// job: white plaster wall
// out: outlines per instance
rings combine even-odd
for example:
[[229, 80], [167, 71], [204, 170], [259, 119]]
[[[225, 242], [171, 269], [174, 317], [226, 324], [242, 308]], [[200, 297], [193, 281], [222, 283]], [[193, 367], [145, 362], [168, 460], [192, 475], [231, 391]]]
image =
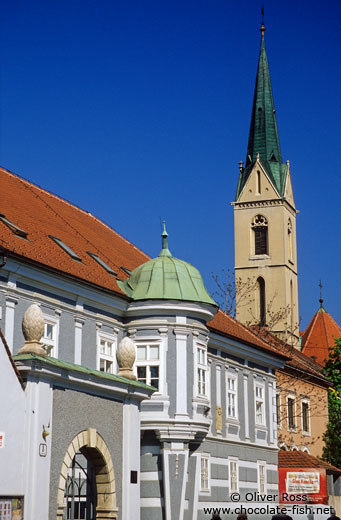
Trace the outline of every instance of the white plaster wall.
[[0, 450], [0, 491], [1, 495], [12, 495], [19, 496], [24, 494], [23, 476], [24, 464], [24, 446], [25, 424], [25, 394], [19, 382], [3, 345], [0, 340], [0, 365], [1, 369], [0, 384], [0, 431], [5, 433], [4, 445]]
[[[42, 378], [34, 379], [28, 378], [25, 392], [26, 396], [27, 416], [27, 429], [25, 437], [26, 460], [25, 475], [25, 520], [45, 520], [48, 518], [49, 504], [50, 472], [51, 458], [51, 435], [47, 436], [45, 442], [42, 436], [44, 425], [46, 430], [52, 434], [52, 389], [49, 383], [44, 381]], [[46, 443], [46, 456], [40, 456], [39, 451], [39, 446]]]
[[[137, 404], [130, 402], [129, 397], [123, 407], [123, 459], [122, 463], [123, 471], [122, 502], [122, 520], [139, 520], [140, 516], [140, 421], [139, 408]], [[130, 478], [131, 471], [137, 471], [138, 477], [137, 484], [131, 483]], [[117, 474], [115, 478], [119, 478]]]

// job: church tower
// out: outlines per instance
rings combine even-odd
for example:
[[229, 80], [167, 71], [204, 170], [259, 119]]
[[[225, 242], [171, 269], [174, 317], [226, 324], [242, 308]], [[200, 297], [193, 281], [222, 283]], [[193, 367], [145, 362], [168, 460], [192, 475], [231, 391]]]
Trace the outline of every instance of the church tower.
[[[268, 64], [264, 40], [265, 27], [262, 23], [261, 32], [261, 42], [245, 167], [241, 161], [236, 197], [233, 203], [234, 211], [236, 298], [236, 316], [241, 323], [265, 326], [290, 344], [298, 345], [299, 332], [297, 274], [296, 225], [296, 210], [293, 195], [290, 172], [289, 161], [283, 164], [279, 139]], [[248, 296], [243, 297], [246, 288]]]

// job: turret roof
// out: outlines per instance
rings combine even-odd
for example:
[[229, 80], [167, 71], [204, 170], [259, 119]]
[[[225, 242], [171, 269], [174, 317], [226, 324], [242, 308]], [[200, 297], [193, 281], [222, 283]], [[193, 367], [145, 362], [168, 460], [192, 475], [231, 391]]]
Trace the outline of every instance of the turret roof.
[[130, 297], [134, 300], [159, 299], [195, 301], [195, 302], [211, 304], [217, 307], [217, 305], [208, 293], [205, 287], [201, 276], [198, 270], [190, 264], [184, 261], [173, 257], [168, 248], [167, 233], [164, 222], [162, 236], [162, 249], [157, 257], [141, 265], [134, 270], [129, 278], [123, 282], [118, 281], [119, 287]]
[[320, 363], [324, 365], [327, 358], [328, 360], [329, 352], [329, 347], [334, 345], [336, 337], [341, 337], [341, 328], [324, 308], [321, 303], [321, 305], [319, 309], [314, 316], [307, 327], [302, 336], [302, 352], [308, 356], [313, 358]]

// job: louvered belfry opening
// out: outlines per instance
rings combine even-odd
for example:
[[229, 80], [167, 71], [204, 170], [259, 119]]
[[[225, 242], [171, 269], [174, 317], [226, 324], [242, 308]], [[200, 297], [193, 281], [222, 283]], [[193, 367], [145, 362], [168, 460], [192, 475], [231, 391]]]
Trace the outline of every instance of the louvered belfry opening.
[[258, 215], [254, 217], [252, 223], [252, 227], [254, 234], [254, 255], [268, 255], [268, 223], [266, 218], [262, 215]]
[[268, 254], [267, 243], [267, 227], [263, 226], [259, 226], [259, 227], [254, 228], [255, 238], [255, 254], [257, 255]]

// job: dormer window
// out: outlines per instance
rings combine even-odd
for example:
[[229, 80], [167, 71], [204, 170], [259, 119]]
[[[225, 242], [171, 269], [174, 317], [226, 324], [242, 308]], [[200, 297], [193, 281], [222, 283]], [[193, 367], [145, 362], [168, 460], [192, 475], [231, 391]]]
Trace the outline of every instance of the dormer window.
[[5, 215], [0, 213], [0, 221], [6, 225], [13, 233], [21, 238], [22, 238], [26, 239], [28, 234], [28, 233], [23, 230], [13, 223], [7, 218], [6, 219]]
[[49, 235], [49, 238], [52, 240], [62, 249], [74, 260], [76, 260], [80, 262], [82, 261], [80, 257], [68, 246], [60, 239], [51, 235]]
[[102, 267], [110, 274], [114, 276], [117, 276], [117, 273], [110, 267], [99, 257], [95, 254], [91, 252], [87, 251], [88, 255], [96, 261]]

